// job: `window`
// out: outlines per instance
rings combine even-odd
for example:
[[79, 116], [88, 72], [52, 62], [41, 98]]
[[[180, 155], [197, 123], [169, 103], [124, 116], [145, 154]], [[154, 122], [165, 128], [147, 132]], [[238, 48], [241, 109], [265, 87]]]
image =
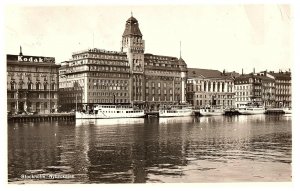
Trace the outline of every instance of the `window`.
[[11, 109], [15, 109], [15, 102], [12, 102], [11, 105]]
[[28, 85], [28, 90], [31, 90], [32, 88], [32, 84], [30, 82]]
[[11, 90], [14, 90], [15, 88], [15, 84], [13, 82], [11, 85]]
[[39, 90], [40, 88], [40, 84], [38, 82], [36, 85], [36, 90]]
[[44, 90], [47, 90], [47, 84], [44, 84]]
[[47, 102], [44, 103], [44, 107], [46, 110], [47, 106]]

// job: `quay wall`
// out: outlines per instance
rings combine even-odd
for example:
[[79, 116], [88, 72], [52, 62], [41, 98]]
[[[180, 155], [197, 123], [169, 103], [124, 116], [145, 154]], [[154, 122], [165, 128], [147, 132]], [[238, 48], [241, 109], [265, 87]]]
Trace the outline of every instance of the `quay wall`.
[[75, 120], [75, 114], [73, 113], [61, 113], [57, 114], [47, 114], [29, 115], [12, 115], [7, 117], [8, 122], [34, 122], [51, 121], [71, 121]]

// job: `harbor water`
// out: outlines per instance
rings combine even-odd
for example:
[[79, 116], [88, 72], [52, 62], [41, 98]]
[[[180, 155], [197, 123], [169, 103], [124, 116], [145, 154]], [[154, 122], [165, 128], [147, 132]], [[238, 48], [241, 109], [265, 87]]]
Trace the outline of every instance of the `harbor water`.
[[292, 160], [292, 115], [256, 115], [244, 116], [239, 116], [184, 117], [168, 118], [103, 119], [45, 122], [8, 123], [8, 179], [10, 183], [165, 183], [192, 182], [196, 183], [219, 182], [272, 182], [291, 181], [292, 170], [291, 166]]

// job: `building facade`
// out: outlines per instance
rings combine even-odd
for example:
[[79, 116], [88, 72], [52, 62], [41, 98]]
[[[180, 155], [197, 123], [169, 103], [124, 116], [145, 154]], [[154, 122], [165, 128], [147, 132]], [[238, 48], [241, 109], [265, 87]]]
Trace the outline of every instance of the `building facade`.
[[197, 108], [213, 106], [220, 106], [224, 108], [230, 108], [234, 107], [234, 78], [230, 75], [226, 75], [226, 74], [216, 70], [198, 69], [192, 68], [188, 68], [187, 92], [187, 102], [196, 107]]
[[292, 94], [291, 77], [291, 72], [285, 71], [287, 72], [283, 72], [281, 71], [277, 73], [273, 72], [270, 72], [269, 75], [273, 76], [275, 80], [275, 107], [291, 107], [292, 105], [292, 101], [291, 103], [292, 98]]
[[31, 56], [23, 55], [21, 49], [19, 55], [15, 55], [7, 54], [7, 108], [8, 112], [12, 114], [23, 113], [33, 113], [46, 114], [57, 111], [58, 91], [58, 71], [59, 65], [55, 65], [55, 58], [51, 57]]
[[156, 55], [145, 53], [145, 42], [142, 37], [138, 22], [132, 15], [126, 22], [124, 32], [122, 36], [121, 51], [109, 51], [95, 48], [73, 53], [72, 57], [69, 61], [61, 63], [61, 67], [59, 72], [60, 80], [60, 100], [59, 104], [61, 108], [66, 110], [75, 109], [77, 104], [78, 109], [84, 109], [94, 104], [132, 104], [140, 108], [155, 109], [162, 105], [167, 105], [179, 103], [185, 103], [185, 95], [187, 66], [183, 59], [174, 57]]
[[262, 106], [269, 107], [274, 107], [275, 101], [275, 82], [274, 77], [273, 77], [265, 72], [261, 72], [261, 73], [241, 75], [235, 79], [235, 101], [236, 107], [243, 107], [248, 104], [251, 103], [255, 103]]

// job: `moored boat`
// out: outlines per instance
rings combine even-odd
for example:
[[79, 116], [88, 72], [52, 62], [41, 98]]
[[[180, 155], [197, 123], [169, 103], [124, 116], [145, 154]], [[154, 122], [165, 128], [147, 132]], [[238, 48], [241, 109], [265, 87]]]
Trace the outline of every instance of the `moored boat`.
[[292, 114], [292, 108], [283, 108], [284, 113], [287, 114]]
[[248, 106], [244, 108], [239, 108], [238, 111], [240, 114], [245, 115], [261, 114], [264, 114], [266, 111], [264, 107], [258, 106], [254, 107], [256, 106]]
[[93, 109], [92, 110], [87, 112], [83, 111], [79, 112], [78, 110], [76, 113], [76, 119], [101, 119], [120, 118], [138, 118], [146, 116], [144, 110], [135, 109], [129, 105], [95, 105]]
[[205, 107], [207, 108], [202, 108], [199, 110], [200, 114], [200, 115], [205, 116], [214, 116], [223, 115], [224, 113], [224, 109], [216, 107]]
[[249, 102], [251, 103], [248, 103], [242, 107], [238, 108], [237, 110], [240, 114], [245, 115], [263, 114], [267, 113], [266, 112], [266, 108], [259, 104], [260, 103], [253, 102]]
[[159, 109], [159, 117], [176, 117], [189, 116], [193, 115], [193, 112], [192, 107], [184, 106], [173, 106], [170, 108], [163, 108]]

